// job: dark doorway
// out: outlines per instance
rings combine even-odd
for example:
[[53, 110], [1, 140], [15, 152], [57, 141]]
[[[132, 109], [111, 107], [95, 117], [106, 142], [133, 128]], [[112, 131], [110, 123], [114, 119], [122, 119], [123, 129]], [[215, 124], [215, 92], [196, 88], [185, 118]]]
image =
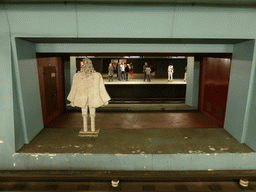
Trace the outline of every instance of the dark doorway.
[[64, 109], [64, 94], [63, 89], [64, 91], [63, 84], [63, 66], [62, 61], [60, 57], [47, 57], [45, 58], [39, 58], [37, 59], [39, 80], [40, 90], [42, 109], [44, 125], [48, 124], [48, 123], [54, 119], [62, 113]]

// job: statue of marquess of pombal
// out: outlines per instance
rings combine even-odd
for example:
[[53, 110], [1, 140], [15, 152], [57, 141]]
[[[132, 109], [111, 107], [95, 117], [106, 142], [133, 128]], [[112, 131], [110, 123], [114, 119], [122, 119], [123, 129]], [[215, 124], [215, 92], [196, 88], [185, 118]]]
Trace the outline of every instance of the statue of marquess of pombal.
[[[80, 107], [82, 111], [83, 123], [83, 130], [78, 133], [82, 134], [92, 134], [96, 133], [95, 128], [95, 112], [98, 107], [107, 105], [110, 98], [106, 90], [101, 74], [95, 71], [92, 62], [89, 58], [83, 59], [83, 64], [80, 71], [74, 75], [71, 90], [67, 98], [72, 103], [70, 103], [72, 107]], [[88, 131], [87, 125], [88, 107], [91, 120], [91, 131]]]

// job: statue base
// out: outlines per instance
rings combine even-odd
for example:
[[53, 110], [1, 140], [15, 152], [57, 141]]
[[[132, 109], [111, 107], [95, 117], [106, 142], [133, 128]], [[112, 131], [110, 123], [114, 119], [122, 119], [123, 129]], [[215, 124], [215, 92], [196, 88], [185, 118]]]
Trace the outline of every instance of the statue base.
[[100, 130], [99, 128], [98, 130], [97, 130], [94, 132], [89, 132], [79, 131], [79, 132], [78, 136], [81, 137], [98, 137]]

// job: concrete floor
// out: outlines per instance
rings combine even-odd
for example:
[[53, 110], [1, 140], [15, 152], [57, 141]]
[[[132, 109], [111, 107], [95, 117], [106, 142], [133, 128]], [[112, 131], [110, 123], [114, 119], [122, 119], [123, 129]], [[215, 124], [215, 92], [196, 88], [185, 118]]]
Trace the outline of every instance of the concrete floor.
[[215, 153], [248, 153], [255, 152], [244, 144], [241, 144], [215, 122], [199, 112], [181, 112], [174, 111], [170, 112], [98, 112], [96, 118], [96, 126], [100, 131], [98, 138], [78, 137], [78, 133], [82, 126], [82, 118], [80, 112], [72, 112], [66, 113], [54, 121], [47, 125], [48, 128], [43, 129], [28, 145], [24, 145], [18, 152], [23, 153], [81, 153], [104, 154], [170, 154]]

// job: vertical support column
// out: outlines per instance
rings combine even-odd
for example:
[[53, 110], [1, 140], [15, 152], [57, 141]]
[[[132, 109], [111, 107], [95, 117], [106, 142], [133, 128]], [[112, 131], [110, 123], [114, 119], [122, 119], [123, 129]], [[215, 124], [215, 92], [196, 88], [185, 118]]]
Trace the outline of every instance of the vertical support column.
[[71, 81], [72, 81], [74, 74], [75, 76], [76, 70], [76, 56], [71, 56], [70, 59], [70, 77]]
[[256, 117], [255, 119], [256, 113], [256, 96], [255, 98], [256, 90], [256, 42], [254, 39], [254, 50], [252, 63], [251, 74], [250, 82], [249, 86], [248, 97], [248, 107], [245, 118], [245, 127], [243, 131], [243, 135], [242, 140], [243, 141], [250, 147], [254, 150], [256, 151], [256, 128], [255, 130], [256, 124]]
[[65, 84], [65, 96], [64, 101], [65, 99], [65, 105], [69, 104], [69, 101], [67, 99], [69, 92], [71, 88], [71, 83], [70, 68], [70, 60], [68, 61], [64, 61], [64, 74], [65, 80], [64, 78]]
[[200, 62], [196, 61], [195, 63], [194, 58], [195, 57], [188, 57], [187, 60], [187, 82], [186, 93], [185, 104], [192, 107], [198, 108], [198, 104], [199, 88], [199, 80], [200, 66]]
[[5, 7], [1, 3], [0, 5], [0, 35], [0, 93], [0, 163], [0, 170], [11, 170], [13, 166], [12, 156], [15, 152], [15, 131], [14, 118], [15, 120], [14, 111], [14, 105], [13, 84], [12, 61], [11, 46], [11, 42], [10, 31], [9, 29], [7, 15], [5, 11]]
[[234, 45], [232, 61], [230, 75], [229, 87], [225, 118], [224, 127], [228, 132], [240, 142], [245, 143], [245, 137], [247, 133], [247, 128], [248, 124], [247, 120], [250, 115], [250, 110], [251, 100], [249, 99], [252, 95], [252, 88], [255, 83], [253, 80], [253, 75], [252, 71], [255, 64], [253, 62], [253, 58], [255, 46], [255, 40], [243, 42]]
[[14, 57], [14, 61], [16, 80], [17, 81], [20, 106], [21, 110], [21, 114], [26, 143], [30, 142], [44, 127], [43, 122], [40, 96], [38, 75], [36, 53], [35, 44], [18, 38], [13, 38], [12, 41]]
[[[75, 76], [76, 70], [76, 58], [78, 57], [74, 56], [70, 56], [70, 65], [69, 74], [67, 74], [71, 77], [69, 79], [71, 80], [67, 83], [69, 83], [69, 86], [67, 90], [64, 90], [68, 93], [66, 94], [68, 95], [70, 91], [73, 79], [74, 74]], [[65, 99], [66, 103], [66, 109], [73, 110], [73, 109], [70, 105], [69, 103], [71, 103], [67, 100], [67, 95], [66, 97]]]

